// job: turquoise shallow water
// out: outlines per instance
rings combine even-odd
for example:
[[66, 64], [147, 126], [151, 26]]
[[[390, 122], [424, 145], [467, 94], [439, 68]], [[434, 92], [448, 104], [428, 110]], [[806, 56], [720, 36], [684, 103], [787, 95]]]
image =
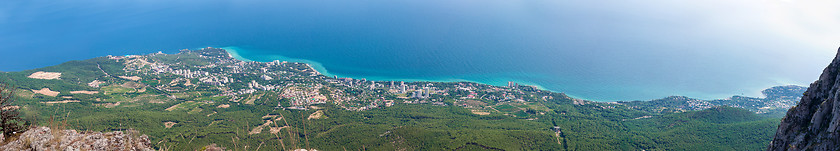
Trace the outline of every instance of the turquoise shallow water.
[[[363, 78], [376, 81], [404, 81], [408, 82], [421, 81], [450, 82], [460, 82], [464, 81], [469, 82], [474, 82], [494, 85], [501, 86], [506, 85], [508, 81], [513, 81], [522, 84], [534, 86], [545, 90], [545, 88], [537, 84], [517, 79], [491, 78], [479, 78], [482, 77], [493, 77], [485, 75], [475, 76], [457, 76], [425, 77], [412, 77], [408, 78], [404, 77], [389, 77], [366, 75], [346, 75], [331, 73], [319, 62], [310, 60], [286, 57], [278, 54], [270, 55], [256, 55], [250, 54], [249, 50], [233, 46], [221, 47], [226, 50], [235, 58], [239, 60], [247, 61], [270, 62], [276, 60], [294, 62], [300, 62], [309, 64], [323, 75], [328, 76], [334, 76], [355, 78], [359, 79]], [[480, 81], [470, 80], [468, 79], [480, 79]], [[243, 57], [242, 53], [247, 54]]]
[[[249, 49], [232, 46], [230, 47], [222, 47], [232, 53], [234, 57], [241, 60], [250, 61], [268, 62], [276, 60], [308, 63], [324, 75], [355, 78], [359, 79], [364, 78], [377, 81], [428, 81], [449, 82], [464, 81], [481, 83], [502, 86], [506, 85], [508, 81], [512, 81], [522, 84], [536, 86], [540, 88], [557, 92], [563, 92], [573, 97], [578, 98], [601, 101], [620, 100], [631, 100], [629, 99], [603, 99], [612, 97], [621, 98], [629, 98], [653, 94], [664, 94], [662, 96], [669, 96], [665, 93], [674, 93], [674, 95], [704, 96], [712, 98], [724, 98], [734, 95], [746, 95], [744, 94], [724, 93], [723, 95], [719, 95], [690, 92], [679, 92], [666, 88], [651, 86], [631, 86], [625, 85], [593, 84], [589, 85], [584, 82], [573, 80], [585, 78], [581, 77], [554, 78], [546, 75], [541, 75], [537, 73], [515, 72], [493, 72], [481, 73], [481, 70], [469, 72], [480, 72], [476, 74], [471, 74], [460, 72], [451, 72], [448, 74], [444, 72], [436, 71], [437, 68], [410, 68], [404, 69], [398, 68], [391, 71], [387, 70], [368, 69], [350, 64], [344, 64], [333, 62], [329, 59], [324, 60], [325, 63], [311, 60], [294, 58], [283, 56], [281, 50], [271, 50]], [[341, 58], [347, 56], [322, 56], [328, 58]], [[387, 64], [382, 64], [378, 66], [400, 66], [400, 64], [393, 65]], [[648, 99], [654, 99], [659, 96], [653, 96]], [[427, 60], [430, 62], [437, 62], [433, 60]], [[549, 87], [541, 85], [546, 83]], [[341, 71], [336, 74], [335, 70]], [[482, 67], [485, 68], [495, 68], [493, 67]]]
[[763, 30], [762, 23], [747, 23], [750, 30], [710, 24], [704, 19], [720, 17], [697, 12], [695, 5], [675, 4], [664, 1], [654, 3], [642, 2], [575, 2], [548, 0], [435, 0], [413, 1], [375, 0], [272, 1], [250, 0], [239, 1], [209, 0], [164, 1], [160, 0], [135, 1], [64, 0], [46, 1], [10, 0], [0, 5], [0, 52], [0, 71], [16, 71], [58, 64], [67, 61], [109, 55], [144, 54], [157, 52], [174, 53], [183, 48], [224, 47], [233, 50], [243, 59], [258, 61], [284, 60], [309, 63], [324, 74], [375, 80], [429, 81], [469, 81], [504, 86], [509, 80], [587, 99], [602, 101], [655, 99], [673, 95], [710, 99], [737, 95], [760, 96], [759, 90], [773, 86], [792, 84], [805, 85], [813, 81], [832, 57], [834, 47], [818, 47], [797, 38]]

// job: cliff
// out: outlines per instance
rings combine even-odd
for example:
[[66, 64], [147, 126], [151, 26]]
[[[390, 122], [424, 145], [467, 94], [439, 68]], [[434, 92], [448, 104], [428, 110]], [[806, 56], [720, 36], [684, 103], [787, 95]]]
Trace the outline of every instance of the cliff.
[[767, 151], [786, 150], [840, 150], [840, 133], [838, 133], [840, 122], [840, 102], [837, 101], [840, 96], [840, 63], [840, 51], [831, 64], [826, 67], [818, 80], [810, 85], [798, 105], [788, 110], [787, 114], [782, 120], [775, 136], [768, 148]]
[[141, 151], [154, 150], [151, 146], [148, 136], [136, 134], [136, 131], [130, 130], [126, 133], [119, 131], [109, 132], [105, 133], [97, 132], [80, 133], [74, 130], [64, 130], [54, 131], [47, 127], [37, 127], [29, 130], [21, 134], [19, 138], [4, 145], [0, 146], [0, 151], [16, 151], [29, 150], [33, 151], [52, 150], [126, 150]]

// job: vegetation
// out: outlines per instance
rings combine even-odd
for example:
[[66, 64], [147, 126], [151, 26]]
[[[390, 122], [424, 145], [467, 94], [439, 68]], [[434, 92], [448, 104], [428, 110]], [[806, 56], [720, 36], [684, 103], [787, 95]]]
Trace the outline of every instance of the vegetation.
[[[411, 90], [425, 93], [422, 97], [411, 96], [410, 92], [402, 93], [395, 84], [351, 79], [335, 79], [315, 74], [306, 64], [290, 63], [251, 63], [235, 61], [225, 57], [226, 53], [211, 49], [207, 51], [184, 51], [176, 55], [157, 54], [126, 58], [118, 57], [74, 61], [51, 67], [19, 72], [0, 73], [0, 79], [7, 79], [21, 90], [15, 96], [21, 99], [13, 105], [22, 107], [25, 115], [39, 121], [65, 121], [69, 128], [94, 131], [121, 131], [135, 129], [149, 136], [154, 147], [164, 150], [197, 150], [212, 144], [235, 150], [284, 150], [311, 148], [322, 150], [757, 150], [768, 144], [779, 120], [741, 108], [716, 106], [694, 110], [671, 109], [667, 113], [648, 104], [620, 103], [601, 103], [574, 99], [561, 93], [544, 91], [527, 86], [501, 87], [465, 82], [407, 82]], [[61, 72], [61, 78], [49, 80], [26, 77], [36, 71]], [[60, 93], [55, 96], [33, 93], [43, 87]]]
[[19, 110], [19, 106], [14, 106], [11, 104], [15, 102], [15, 98], [14, 98], [16, 90], [15, 88], [7, 84], [0, 82], [0, 132], [5, 136], [12, 136], [16, 133], [25, 131], [28, 125], [28, 123], [20, 118], [18, 110]]

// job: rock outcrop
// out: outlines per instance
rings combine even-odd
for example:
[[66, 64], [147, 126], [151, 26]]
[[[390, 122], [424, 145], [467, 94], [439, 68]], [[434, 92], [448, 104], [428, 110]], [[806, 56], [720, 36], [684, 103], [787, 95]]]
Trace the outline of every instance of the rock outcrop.
[[798, 104], [792, 108], [788, 110], [786, 117], [782, 119], [776, 134], [769, 146], [767, 151], [788, 150], [840, 150], [840, 118], [840, 51], [831, 64], [826, 67], [820, 77], [816, 82], [812, 83]]
[[226, 149], [227, 148], [217, 146], [217, 144], [213, 144], [206, 146], [201, 149], [201, 150], [206, 151], [225, 151]]
[[151, 145], [147, 135], [138, 135], [136, 131], [130, 130], [126, 133], [118, 131], [104, 133], [100, 132], [94, 132], [80, 133], [75, 130], [60, 130], [56, 132], [47, 127], [37, 127], [29, 130], [21, 134], [19, 138], [4, 145], [0, 146], [0, 150], [5, 151], [38, 151], [61, 150], [68, 150], [72, 151], [81, 150], [92, 150], [101, 151], [124, 150], [141, 151], [154, 150]]

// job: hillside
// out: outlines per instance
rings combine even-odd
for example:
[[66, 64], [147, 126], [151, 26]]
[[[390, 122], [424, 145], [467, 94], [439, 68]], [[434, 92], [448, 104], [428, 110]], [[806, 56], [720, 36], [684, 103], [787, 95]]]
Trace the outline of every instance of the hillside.
[[638, 109], [650, 112], [682, 112], [707, 109], [718, 106], [727, 106], [747, 109], [756, 113], [776, 118], [780, 118], [785, 115], [786, 110], [795, 105], [801, 98], [807, 87], [803, 87], [794, 85], [778, 86], [766, 89], [762, 91], [764, 98], [749, 97], [741, 96], [733, 96], [727, 99], [705, 100], [691, 98], [683, 96], [674, 96], [648, 101], [640, 101], [618, 102], [626, 105], [633, 106]]
[[773, 151], [778, 150], [840, 150], [840, 127], [840, 112], [836, 111], [840, 108], [840, 98], [837, 97], [840, 92], [840, 52], [838, 49], [838, 53], [834, 60], [826, 67], [818, 80], [811, 84], [810, 88], [805, 92], [803, 97], [799, 103], [794, 107], [788, 110], [787, 115], [782, 119], [774, 138], [767, 150]]
[[466, 82], [421, 82], [377, 81], [323, 76], [306, 64], [280, 61], [268, 62], [246, 62], [234, 59], [223, 49], [207, 48], [198, 50], [183, 50], [177, 54], [157, 54], [100, 57], [87, 60], [73, 61], [54, 66], [18, 72], [0, 73], [0, 78], [19, 88], [17, 104], [28, 119], [41, 123], [56, 113], [74, 129], [96, 131], [122, 131], [134, 129], [148, 135], [153, 147], [180, 150], [195, 150], [214, 143], [229, 149], [262, 149], [281, 150], [302, 148], [324, 150], [555, 150], [705, 150], [710, 148], [725, 150], [755, 150], [765, 147], [770, 140], [779, 119], [758, 115], [751, 108], [715, 107], [685, 109], [678, 112], [664, 112], [631, 103], [595, 102], [571, 98], [565, 94], [541, 90], [530, 86], [503, 87]]

